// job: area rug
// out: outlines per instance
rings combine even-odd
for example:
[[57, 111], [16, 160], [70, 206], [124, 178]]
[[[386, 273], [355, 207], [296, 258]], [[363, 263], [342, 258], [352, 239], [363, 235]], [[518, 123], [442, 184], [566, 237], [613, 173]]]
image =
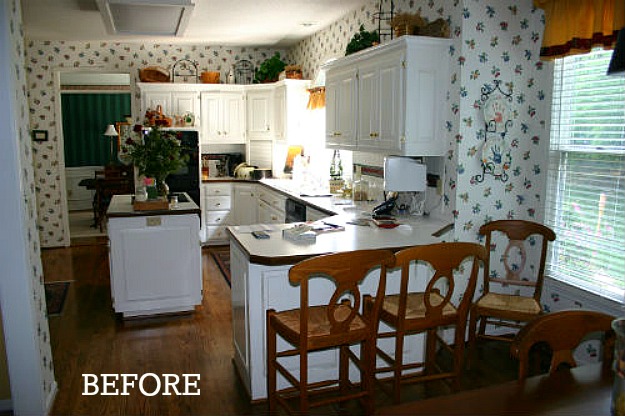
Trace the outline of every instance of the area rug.
[[211, 255], [215, 261], [219, 268], [224, 278], [230, 287], [231, 283], [230, 270], [230, 252], [229, 248], [224, 248], [222, 249], [211, 249]]
[[48, 316], [52, 316], [59, 315], [62, 313], [70, 283], [71, 282], [66, 281], [62, 282], [56, 282], [44, 283], [44, 287], [45, 293], [47, 310]]

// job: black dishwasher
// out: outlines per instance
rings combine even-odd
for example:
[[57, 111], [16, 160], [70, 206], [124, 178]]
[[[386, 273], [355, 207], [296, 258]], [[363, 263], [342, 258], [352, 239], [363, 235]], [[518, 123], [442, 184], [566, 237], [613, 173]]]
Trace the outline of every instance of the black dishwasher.
[[302, 222], [306, 221], [306, 205], [295, 200], [287, 198], [285, 204], [285, 223]]

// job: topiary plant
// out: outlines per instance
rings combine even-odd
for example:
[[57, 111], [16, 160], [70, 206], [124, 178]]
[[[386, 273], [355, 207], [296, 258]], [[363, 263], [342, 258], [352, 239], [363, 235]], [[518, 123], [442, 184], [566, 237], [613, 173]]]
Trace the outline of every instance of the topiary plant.
[[364, 25], [360, 25], [359, 32], [354, 35], [348, 44], [346, 48], [346, 56], [350, 54], [354, 53], [380, 43], [380, 38], [378, 32], [374, 30], [369, 32], [365, 30]]
[[285, 70], [286, 64], [280, 58], [280, 53], [276, 52], [271, 58], [269, 58], [262, 63], [255, 76], [255, 80], [260, 83], [265, 82], [270, 82], [277, 81], [280, 73]]

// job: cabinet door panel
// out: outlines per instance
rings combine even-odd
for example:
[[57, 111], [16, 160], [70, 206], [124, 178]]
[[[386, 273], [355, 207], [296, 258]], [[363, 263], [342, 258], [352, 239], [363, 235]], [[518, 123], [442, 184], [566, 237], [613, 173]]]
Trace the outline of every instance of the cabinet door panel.
[[223, 136], [224, 142], [236, 144], [245, 144], [244, 125], [245, 115], [244, 96], [240, 93], [224, 93], [222, 97], [223, 115]]
[[161, 106], [163, 113], [168, 115], [171, 114], [172, 106], [172, 98], [170, 92], [149, 92], [144, 95], [144, 100], [145, 110], [149, 109], [156, 110], [159, 105]]
[[271, 100], [272, 92], [268, 90], [266, 91], [258, 91], [248, 92], [247, 101], [247, 124], [248, 138], [251, 140], [266, 140], [271, 138]]
[[172, 94], [172, 115], [183, 115], [186, 113], [191, 113], [197, 116], [197, 110], [196, 106], [197, 100], [197, 93], [193, 92], [176, 92]]
[[203, 134], [202, 135], [202, 143], [205, 144], [217, 142], [221, 139], [222, 125], [220, 117], [220, 97], [218, 93], [201, 93], [201, 121]]

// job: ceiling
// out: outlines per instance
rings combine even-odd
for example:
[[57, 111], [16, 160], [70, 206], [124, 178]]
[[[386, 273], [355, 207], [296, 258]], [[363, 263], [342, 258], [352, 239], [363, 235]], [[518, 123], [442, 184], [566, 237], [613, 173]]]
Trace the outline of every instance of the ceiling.
[[180, 37], [120, 35], [108, 34], [95, 0], [21, 0], [25, 35], [28, 39], [37, 40], [94, 41], [113, 41], [135, 43], [203, 44], [229, 46], [240, 46], [289, 47], [337, 20], [353, 9], [370, 2], [370, 0], [192, 0], [195, 5], [186, 32]]

